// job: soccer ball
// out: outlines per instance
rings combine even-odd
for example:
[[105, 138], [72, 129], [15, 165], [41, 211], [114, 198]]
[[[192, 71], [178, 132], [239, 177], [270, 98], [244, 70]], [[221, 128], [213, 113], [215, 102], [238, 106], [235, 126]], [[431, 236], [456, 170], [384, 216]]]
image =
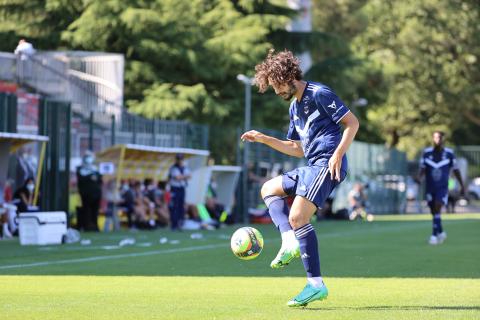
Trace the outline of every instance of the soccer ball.
[[243, 227], [236, 230], [233, 234], [231, 238], [231, 248], [234, 254], [239, 258], [243, 260], [250, 260], [255, 258], [262, 252], [264, 242], [263, 237], [260, 232], [256, 229], [251, 227]]

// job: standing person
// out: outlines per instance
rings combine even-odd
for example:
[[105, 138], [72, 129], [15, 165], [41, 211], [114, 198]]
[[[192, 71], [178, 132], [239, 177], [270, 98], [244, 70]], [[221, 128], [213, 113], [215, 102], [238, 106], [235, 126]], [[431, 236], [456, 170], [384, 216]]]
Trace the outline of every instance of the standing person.
[[170, 168], [169, 173], [169, 181], [170, 189], [172, 196], [170, 204], [170, 213], [171, 229], [175, 231], [179, 231], [181, 222], [183, 220], [185, 212], [185, 191], [188, 184], [188, 180], [192, 177], [191, 176], [189, 168], [185, 166], [184, 161], [184, 154], [177, 154], [175, 164]]
[[19, 56], [21, 60], [26, 60], [31, 56], [33, 56], [36, 52], [36, 51], [31, 43], [30, 43], [24, 39], [20, 39], [18, 44], [15, 50], [14, 51], [15, 54]]
[[[282, 239], [281, 249], [271, 264], [272, 269], [286, 266], [294, 257], [301, 257], [307, 276], [307, 286], [286, 304], [291, 307], [305, 306], [312, 301], [326, 299], [328, 292], [321, 276], [317, 237], [310, 220], [318, 207], [322, 207], [325, 201], [335, 187], [345, 178], [347, 170], [347, 160], [345, 154], [355, 136], [359, 126], [357, 119], [331, 89], [322, 84], [302, 80], [302, 72], [299, 66], [299, 60], [288, 50], [276, 54], [272, 48], [264, 61], [256, 66], [255, 82], [261, 93], [265, 92], [270, 85], [278, 95], [287, 101], [292, 99], [289, 110], [290, 122], [286, 140], [280, 140], [253, 130], [243, 133], [241, 140], [263, 143], [276, 150], [295, 157], [305, 157], [308, 161], [308, 165], [283, 174], [264, 183], [261, 192], [273, 221], [281, 233]], [[295, 197], [289, 213], [284, 199], [287, 195]], [[342, 135], [340, 123], [345, 127]]]
[[429, 239], [429, 244], [434, 245], [440, 244], [446, 240], [447, 234], [443, 230], [441, 219], [441, 213], [442, 205], [447, 205], [448, 197], [448, 182], [451, 168], [460, 185], [460, 194], [465, 195], [465, 190], [461, 174], [458, 168], [453, 150], [444, 147], [444, 133], [436, 130], [433, 134], [433, 147], [429, 147], [424, 150], [420, 160], [420, 168], [416, 181], [420, 182], [423, 176], [426, 175], [426, 197], [433, 219], [433, 223], [432, 234]]
[[32, 44], [28, 42], [24, 39], [20, 39], [18, 44], [14, 52], [17, 57], [17, 74], [18, 80], [23, 80], [32, 76], [32, 67], [30, 59], [36, 52]]
[[80, 229], [91, 231], [98, 231], [98, 225], [97, 223], [98, 213], [102, 196], [102, 177], [94, 164], [95, 160], [94, 155], [91, 151], [87, 151], [82, 160], [82, 165], [77, 167], [77, 181], [78, 189], [82, 202], [82, 206], [81, 213], [78, 220]]

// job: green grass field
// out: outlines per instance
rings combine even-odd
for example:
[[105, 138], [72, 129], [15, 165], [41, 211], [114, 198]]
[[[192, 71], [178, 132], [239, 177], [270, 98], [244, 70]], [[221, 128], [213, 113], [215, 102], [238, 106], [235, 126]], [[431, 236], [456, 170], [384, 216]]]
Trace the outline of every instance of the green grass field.
[[[372, 223], [323, 221], [315, 224], [320, 246], [322, 273], [331, 294], [326, 301], [313, 303], [302, 309], [290, 309], [284, 304], [302, 289], [305, 283], [303, 267], [299, 259], [283, 270], [270, 270], [269, 264], [279, 248], [279, 235], [272, 225], [254, 225], [265, 235], [265, 247], [260, 257], [252, 261], [240, 261], [229, 250], [229, 237], [237, 226], [216, 231], [201, 231], [202, 239], [191, 239], [192, 232], [174, 233], [164, 230], [99, 234], [86, 233], [81, 237], [91, 240], [91, 245], [72, 244], [59, 246], [33, 247], [20, 247], [17, 239], [0, 241], [0, 319], [272, 319], [480, 319], [480, 214], [444, 215], [444, 227], [448, 233], [447, 242], [440, 246], [428, 246], [427, 241], [431, 228], [430, 216], [380, 216]], [[135, 238], [135, 245], [119, 247], [118, 242], [127, 237]], [[168, 239], [167, 243], [158, 242], [163, 236]]]

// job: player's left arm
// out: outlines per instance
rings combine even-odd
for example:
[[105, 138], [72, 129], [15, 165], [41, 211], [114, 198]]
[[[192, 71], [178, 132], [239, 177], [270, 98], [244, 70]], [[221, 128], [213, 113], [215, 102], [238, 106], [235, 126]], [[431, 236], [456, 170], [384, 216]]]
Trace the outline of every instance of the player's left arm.
[[454, 169], [453, 172], [460, 185], [460, 194], [463, 196], [465, 196], [465, 189], [463, 181], [460, 170], [457, 168], [458, 169]]
[[341, 118], [340, 122], [345, 128], [343, 132], [342, 138], [334, 153], [330, 159], [328, 164], [330, 173], [332, 178], [340, 182], [341, 176], [341, 169], [342, 159], [349, 147], [353, 141], [356, 134], [359, 128], [359, 122], [356, 116], [352, 112], [348, 112]]

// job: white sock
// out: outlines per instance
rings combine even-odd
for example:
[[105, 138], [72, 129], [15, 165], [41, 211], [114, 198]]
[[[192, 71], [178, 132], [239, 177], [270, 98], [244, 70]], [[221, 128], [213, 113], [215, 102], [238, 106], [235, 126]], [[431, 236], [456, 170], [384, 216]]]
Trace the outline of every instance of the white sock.
[[298, 241], [293, 230], [289, 230], [289, 231], [284, 232], [281, 234], [282, 238], [282, 247], [292, 247], [296, 246]]
[[8, 223], [3, 223], [3, 236], [6, 237], [10, 237], [8, 238], [12, 237], [12, 235], [8, 228]]
[[308, 277], [307, 279], [308, 283], [317, 288], [321, 287], [323, 285], [323, 281], [322, 277]]

